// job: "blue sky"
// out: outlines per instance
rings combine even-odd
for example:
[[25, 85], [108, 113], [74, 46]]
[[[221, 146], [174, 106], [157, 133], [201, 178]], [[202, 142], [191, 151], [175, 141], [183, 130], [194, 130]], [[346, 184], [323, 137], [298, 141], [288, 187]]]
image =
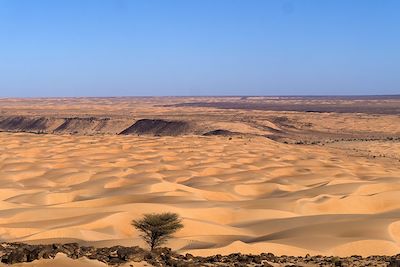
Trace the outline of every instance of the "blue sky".
[[213, 95], [265, 95], [400, 94], [400, 1], [392, 0], [162, 0], [0, 0], [0, 97], [70, 96]]

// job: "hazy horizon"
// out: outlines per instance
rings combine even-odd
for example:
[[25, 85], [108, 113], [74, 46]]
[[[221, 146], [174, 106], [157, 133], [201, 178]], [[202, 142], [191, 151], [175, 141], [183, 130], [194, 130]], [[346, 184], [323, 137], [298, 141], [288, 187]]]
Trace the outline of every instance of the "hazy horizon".
[[174, 0], [168, 1], [126, 1], [122, 0], [98, 1], [0, 0], [0, 97], [87, 97], [150, 96], [328, 96], [361, 95], [398, 95], [400, 91], [400, 54], [397, 49], [400, 45], [399, 18], [400, 2], [392, 0], [374, 1], [332, 1], [255, 0], [247, 1], [226, 0], [214, 1], [209, 0], [193, 1]]
[[400, 94], [350, 94], [346, 95], [342, 94], [332, 95], [334, 94], [318, 95], [304, 95], [298, 94], [298, 95], [292, 94], [294, 95], [118, 95], [114, 96], [112, 95], [96, 96], [92, 95], [72, 96], [16, 96], [0, 96], [0, 99], [5, 99], [22, 98], [30, 99], [63, 98], [158, 98], [202, 98], [206, 97], [211, 98], [222, 98], [239, 97], [243, 98], [254, 97], [269, 97], [273, 98], [277, 97], [288, 98], [342, 98], [372, 98], [376, 97], [381, 99], [387, 97], [391, 99], [394, 98], [400, 98]]

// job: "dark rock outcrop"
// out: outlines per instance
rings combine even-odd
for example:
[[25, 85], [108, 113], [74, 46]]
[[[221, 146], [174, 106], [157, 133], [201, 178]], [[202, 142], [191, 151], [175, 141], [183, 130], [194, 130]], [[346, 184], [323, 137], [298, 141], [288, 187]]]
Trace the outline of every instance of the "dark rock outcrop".
[[228, 130], [220, 129], [216, 129], [218, 130], [213, 130], [203, 134], [205, 136], [231, 136], [241, 134], [239, 133], [233, 132]]
[[185, 121], [170, 121], [158, 119], [142, 119], [137, 121], [132, 125], [120, 133], [122, 135], [128, 135], [132, 134], [141, 135], [169, 136], [176, 136], [185, 134], [189, 132], [190, 128], [190, 124]]
[[1, 120], [0, 121], [0, 129], [8, 131], [34, 132], [43, 132], [47, 130], [54, 122], [54, 121], [48, 118], [42, 117], [32, 117], [17, 116], [13, 117], [7, 117]]
[[140, 262], [145, 261], [154, 266], [238, 266], [342, 266], [385, 266], [396, 267], [400, 266], [400, 255], [390, 256], [370, 256], [365, 258], [358, 256], [344, 257], [344, 258], [329, 256], [314, 256], [306, 255], [305, 257], [285, 256], [276, 256], [271, 253], [262, 253], [258, 255], [235, 253], [227, 255], [215, 255], [206, 257], [194, 256], [190, 254], [181, 255], [168, 248], [158, 248], [151, 252], [145, 250], [137, 246], [133, 247], [128, 247], [118, 246], [99, 248], [88, 246], [81, 246], [77, 243], [38, 245], [31, 245], [20, 243], [2, 243], [0, 246], [0, 262], [7, 264], [12, 264], [26, 262], [30, 262], [40, 259], [51, 259], [55, 257], [57, 253], [63, 253], [74, 260], [83, 257], [94, 260], [100, 261], [112, 266], [116, 266], [130, 262]]
[[12, 264], [26, 262], [31, 262], [40, 259], [50, 259], [55, 257], [57, 253], [62, 253], [73, 259], [77, 259], [82, 257], [86, 257], [90, 259], [97, 260], [112, 265], [119, 265], [129, 261], [138, 262], [143, 261], [149, 252], [147, 252], [139, 247], [128, 247], [116, 246], [108, 248], [98, 248], [81, 246], [77, 243], [58, 244], [46, 245], [31, 245], [20, 243], [2, 243], [0, 246], [0, 258], [2, 263], [8, 264]]
[[116, 134], [120, 132], [133, 122], [128, 118], [119, 118], [97, 117], [70, 117], [64, 118], [51, 116], [47, 117], [21, 116], [10, 116], [6, 117], [0, 117], [0, 131], [13, 132], [43, 133], [58, 134], [78, 134], [82, 135], [105, 134]]
[[54, 130], [54, 133], [75, 133], [96, 132], [101, 132], [102, 130], [110, 119], [108, 118], [97, 118], [93, 117], [83, 118], [75, 117], [73, 118], [65, 118], [65, 121], [59, 126]]

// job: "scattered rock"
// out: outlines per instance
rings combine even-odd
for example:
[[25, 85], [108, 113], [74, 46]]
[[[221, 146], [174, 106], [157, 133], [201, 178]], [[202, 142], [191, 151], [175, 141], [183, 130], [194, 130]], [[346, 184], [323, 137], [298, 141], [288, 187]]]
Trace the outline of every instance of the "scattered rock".
[[360, 256], [353, 256], [344, 258], [328, 256], [314, 256], [306, 255], [305, 257], [285, 256], [276, 256], [271, 253], [262, 253], [258, 255], [235, 253], [228, 255], [215, 255], [206, 257], [194, 256], [190, 254], [181, 255], [168, 248], [159, 248], [150, 252], [143, 249], [137, 246], [131, 247], [118, 246], [99, 248], [85, 246], [81, 246], [77, 243], [42, 245], [31, 245], [20, 243], [0, 243], [0, 262], [7, 264], [13, 264], [25, 262], [30, 262], [40, 259], [50, 259], [55, 257], [57, 253], [63, 253], [74, 260], [83, 257], [103, 262], [111, 266], [118, 266], [127, 263], [141, 262], [145, 261], [153, 266], [158, 266], [162, 267], [167, 266], [183, 267], [208, 266], [258, 266], [260, 267], [281, 266], [379, 266], [400, 267], [400, 255], [390, 256], [371, 256], [364, 258]]

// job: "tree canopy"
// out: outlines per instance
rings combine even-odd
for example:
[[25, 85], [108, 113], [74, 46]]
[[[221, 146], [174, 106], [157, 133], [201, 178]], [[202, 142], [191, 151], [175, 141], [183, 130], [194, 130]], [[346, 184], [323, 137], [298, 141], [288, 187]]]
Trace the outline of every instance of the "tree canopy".
[[167, 212], [158, 214], [154, 213], [148, 214], [144, 214], [142, 219], [137, 220], [133, 220], [132, 225], [142, 233], [141, 235], [144, 240], [149, 246], [151, 250], [165, 243], [169, 239], [171, 238], [174, 233], [183, 227], [182, 220], [178, 214], [174, 213]]

